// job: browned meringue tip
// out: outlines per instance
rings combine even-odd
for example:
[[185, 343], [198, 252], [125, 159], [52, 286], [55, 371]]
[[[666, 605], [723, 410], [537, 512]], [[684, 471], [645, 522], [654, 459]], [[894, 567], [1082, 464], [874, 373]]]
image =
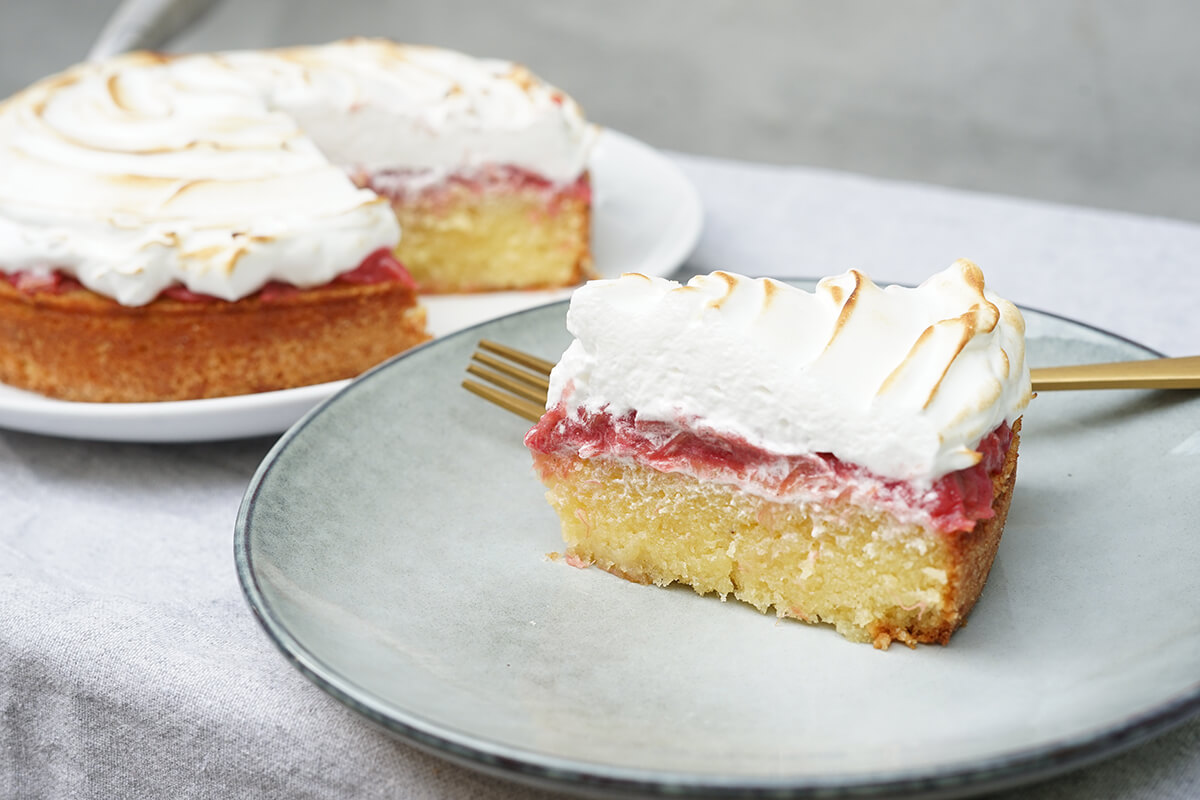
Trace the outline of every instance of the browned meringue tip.
[[982, 295], [985, 288], [985, 280], [984, 275], [981, 269], [977, 264], [970, 260], [965, 258], [959, 258], [950, 267], [957, 268], [966, 283]]
[[188, 252], [181, 253], [181, 258], [191, 261], [205, 262], [217, 271], [229, 276], [236, 268], [238, 262], [242, 256], [246, 254], [247, 250], [245, 244], [239, 243], [231, 247], [214, 245]]
[[725, 285], [724, 293], [722, 296], [709, 301], [708, 307], [717, 309], [721, 308], [730, 297], [738, 285], [739, 281], [738, 277], [728, 272], [722, 271], [715, 271], [710, 275], [723, 281]]
[[[173, 186], [179, 184], [180, 179], [176, 177], [153, 176], [149, 175], [128, 173], [115, 174], [98, 176], [100, 179], [118, 186], [125, 186], [144, 189]], [[172, 193], [172, 197], [177, 194], [178, 190]]]
[[126, 102], [121, 89], [121, 79], [119, 74], [114, 72], [108, 76], [105, 82], [107, 92], [114, 105], [118, 108], [124, 111], [131, 111], [134, 109]]
[[828, 290], [837, 290], [829, 292], [834, 296], [835, 301], [842, 305], [830, 336], [823, 349], [827, 352], [846, 327], [858, 304], [861, 293], [865, 286], [869, 285], [874, 286], [869, 278], [857, 270], [851, 269], [848, 273], [852, 278], [854, 285], [848, 296], [843, 297], [842, 288], [832, 282], [824, 288]]
[[957, 341], [948, 357], [941, 360], [944, 365], [941, 372], [933, 383], [921, 407], [927, 410], [933, 401], [952, 364], [976, 333], [976, 316], [973, 309], [969, 309], [960, 316], [939, 321], [927, 327], [921, 334], [900, 363], [887, 377], [876, 392], [877, 397], [886, 393], [896, 386], [910, 367], [920, 356], [922, 352], [932, 346], [934, 338], [939, 330], [954, 328], [958, 330]]
[[527, 94], [537, 88], [539, 83], [530, 70], [521, 64], [514, 63], [509, 71], [503, 77], [515, 85]]
[[762, 307], [764, 311], [768, 310], [779, 295], [783, 290], [779, 283], [772, 279], [769, 278], [762, 280], [763, 292], [763, 300]]

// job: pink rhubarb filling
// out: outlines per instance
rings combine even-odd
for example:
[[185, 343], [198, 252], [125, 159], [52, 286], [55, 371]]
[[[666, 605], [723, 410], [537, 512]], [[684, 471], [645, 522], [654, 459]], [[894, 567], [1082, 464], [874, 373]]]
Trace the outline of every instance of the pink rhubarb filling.
[[801, 497], [823, 502], [842, 500], [870, 502], [906, 520], [928, 521], [929, 526], [943, 533], [972, 530], [976, 522], [994, 516], [992, 478], [1002, 469], [1013, 437], [1011, 427], [1005, 422], [983, 438], [976, 449], [982, 456], [977, 465], [941, 476], [927, 486], [880, 476], [828, 453], [785, 455], [766, 451], [738, 438], [690, 427], [684, 422], [639, 421], [634, 411], [615, 417], [605, 412], [591, 415], [569, 413], [562, 404], [548, 411], [526, 436], [525, 445], [535, 452], [553, 456], [599, 457], [630, 460], [662, 472], [680, 472], [702, 479], [737, 485], [767, 498], [785, 501]]
[[354, 182], [387, 198], [394, 203], [418, 203], [431, 207], [448, 206], [454, 203], [459, 190], [464, 189], [476, 194], [490, 194], [539, 193], [546, 204], [548, 212], [555, 213], [564, 202], [575, 199], [589, 205], [593, 196], [587, 173], [568, 183], [557, 183], [529, 170], [510, 165], [485, 165], [468, 171], [458, 171], [430, 182], [428, 171], [405, 169], [387, 169], [370, 172], [361, 170], [351, 174]]
[[[330, 284], [344, 283], [362, 285], [390, 282], [399, 282], [414, 292], [417, 288], [414, 280], [407, 270], [387, 248], [380, 248], [371, 253], [355, 268], [337, 276]], [[77, 279], [59, 269], [55, 269], [45, 274], [23, 271], [8, 272], [0, 271], [0, 280], [4, 280], [22, 293], [31, 295], [43, 293], [60, 294], [85, 288]], [[271, 281], [249, 297], [257, 297], [264, 302], [270, 302], [299, 293], [305, 290], [290, 284], [278, 281]], [[229, 302], [210, 295], [194, 292], [181, 285], [173, 285], [163, 290], [159, 296], [187, 302]]]

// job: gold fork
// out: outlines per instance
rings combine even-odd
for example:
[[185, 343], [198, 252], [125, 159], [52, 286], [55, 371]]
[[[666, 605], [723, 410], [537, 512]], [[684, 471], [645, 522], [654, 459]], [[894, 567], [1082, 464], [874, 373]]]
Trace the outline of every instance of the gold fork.
[[[470, 380], [463, 380], [464, 388], [535, 423], [544, 412], [549, 374], [555, 363], [489, 340], [481, 340], [475, 353], [466, 371], [494, 385], [490, 386]], [[1034, 392], [1066, 390], [1105, 389], [1200, 389], [1200, 356], [1191, 356], [1060, 367], [1031, 369]]]
[[548, 386], [548, 377], [554, 363], [489, 340], [481, 340], [478, 345], [479, 350], [473, 354], [467, 372], [493, 384], [489, 386], [470, 380], [463, 380], [462, 387], [516, 414], [534, 422], [539, 420], [544, 411]]

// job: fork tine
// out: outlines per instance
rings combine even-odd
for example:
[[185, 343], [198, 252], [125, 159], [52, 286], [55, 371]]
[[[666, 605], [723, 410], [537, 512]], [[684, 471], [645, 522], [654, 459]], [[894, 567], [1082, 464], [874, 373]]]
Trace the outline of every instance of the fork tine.
[[543, 401], [549, 385], [548, 379], [541, 375], [533, 374], [515, 365], [483, 353], [476, 352], [472, 355], [472, 359], [494, 370], [540, 391]]
[[544, 409], [536, 403], [507, 393], [494, 387], [488, 386], [469, 380], [464, 380], [461, 385], [469, 391], [507, 410], [533, 422], [537, 422], [541, 417]]
[[536, 423], [543, 416], [549, 384], [548, 375], [553, 367], [553, 363], [490, 340], [480, 340], [478, 348], [497, 354], [499, 358], [478, 351], [472, 354], [472, 362], [467, 367], [467, 372], [493, 385], [486, 385], [468, 379], [463, 381], [462, 386], [473, 393], [507, 410]]
[[531, 401], [544, 404], [546, 400], [546, 390], [545, 386], [532, 385], [525, 383], [520, 379], [514, 379], [501, 373], [472, 364], [467, 367], [467, 372], [481, 378], [488, 382], [506, 389]]
[[554, 363], [490, 340], [480, 340], [478, 347], [501, 356], [513, 362], [548, 375], [554, 367]]

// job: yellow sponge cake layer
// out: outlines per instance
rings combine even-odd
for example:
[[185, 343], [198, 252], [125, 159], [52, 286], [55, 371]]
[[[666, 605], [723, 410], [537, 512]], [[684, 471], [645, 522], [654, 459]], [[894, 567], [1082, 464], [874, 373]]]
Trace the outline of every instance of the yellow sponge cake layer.
[[691, 586], [699, 593], [731, 596], [783, 617], [833, 625], [842, 636], [886, 649], [891, 642], [945, 644], [978, 599], [997, 550], [1012, 494], [1018, 450], [1019, 420], [1002, 467], [993, 477], [993, 517], [978, 522], [971, 531], [939, 532], [859, 505], [774, 502], [729, 485], [701, 481], [683, 473], [666, 473], [626, 460], [534, 453], [535, 468], [548, 489], [547, 498], [559, 516], [570, 562], [580, 565], [593, 564], [634, 582], [666, 585], [677, 582]]
[[[572, 286], [591, 276], [590, 231], [590, 190], [586, 176], [564, 187], [552, 187], [536, 180], [478, 183], [453, 179], [431, 189], [392, 197], [392, 205], [403, 233], [393, 253], [412, 275], [423, 293], [473, 292], [518, 289], [535, 289]], [[385, 187], [371, 186], [387, 195]]]

